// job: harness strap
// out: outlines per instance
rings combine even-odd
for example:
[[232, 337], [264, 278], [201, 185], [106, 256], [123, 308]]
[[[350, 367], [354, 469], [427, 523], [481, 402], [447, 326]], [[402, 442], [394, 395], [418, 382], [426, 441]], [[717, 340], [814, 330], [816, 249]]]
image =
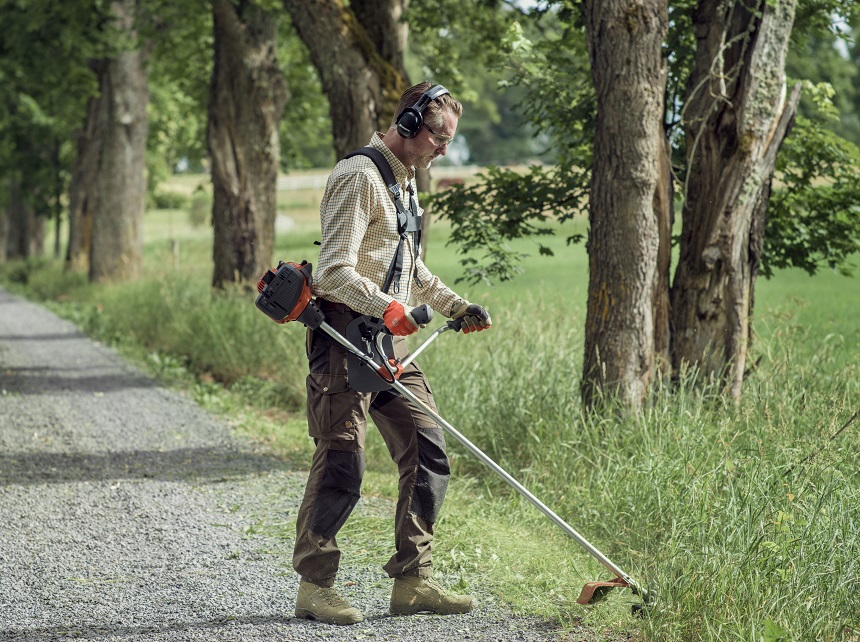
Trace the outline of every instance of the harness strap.
[[350, 152], [343, 159], [347, 159], [359, 155], [366, 156], [374, 162], [394, 200], [397, 213], [398, 232], [400, 239], [382, 286], [382, 291], [387, 294], [390, 287], [394, 284], [394, 293], [398, 293], [403, 269], [404, 246], [409, 232], [413, 232], [413, 240], [415, 256], [419, 256], [422, 218], [418, 213], [418, 207], [410, 184], [409, 191], [410, 201], [408, 211], [404, 205], [400, 187], [394, 176], [393, 170], [384, 155], [378, 150], [370, 146], [366, 146]]

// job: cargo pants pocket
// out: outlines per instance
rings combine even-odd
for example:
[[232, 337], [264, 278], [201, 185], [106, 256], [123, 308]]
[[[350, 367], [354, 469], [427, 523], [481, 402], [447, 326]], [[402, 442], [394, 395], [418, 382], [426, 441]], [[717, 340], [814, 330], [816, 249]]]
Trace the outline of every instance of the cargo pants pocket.
[[310, 437], [317, 439], [351, 441], [362, 435], [366, 420], [366, 407], [369, 403], [368, 396], [350, 389], [346, 376], [311, 372], [306, 379], [308, 424]]

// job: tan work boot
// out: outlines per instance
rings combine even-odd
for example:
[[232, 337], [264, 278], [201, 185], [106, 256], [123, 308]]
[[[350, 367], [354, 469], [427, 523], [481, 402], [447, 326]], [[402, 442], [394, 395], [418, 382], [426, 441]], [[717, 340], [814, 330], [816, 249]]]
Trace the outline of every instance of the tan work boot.
[[403, 577], [395, 579], [390, 604], [390, 612], [395, 615], [408, 615], [423, 612], [430, 612], [443, 615], [468, 613], [476, 605], [473, 596], [452, 594], [448, 592], [432, 580], [419, 577]]
[[295, 611], [295, 616], [299, 618], [310, 619], [330, 624], [341, 625], [355, 624], [364, 620], [361, 612], [342, 599], [335, 588], [319, 586], [303, 580], [300, 582]]

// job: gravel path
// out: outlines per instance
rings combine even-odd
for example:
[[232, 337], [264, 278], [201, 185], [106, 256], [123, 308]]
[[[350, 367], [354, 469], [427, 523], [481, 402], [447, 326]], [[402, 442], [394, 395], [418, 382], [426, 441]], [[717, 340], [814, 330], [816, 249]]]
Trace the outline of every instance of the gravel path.
[[[105, 642], [205, 641], [408, 640], [412, 642], [447, 640], [547, 641], [561, 639], [550, 623], [512, 616], [490, 596], [478, 593], [479, 609], [466, 616], [387, 616], [390, 581], [378, 567], [344, 566], [337, 581], [368, 619], [353, 627], [334, 627], [292, 618], [297, 581], [290, 565], [292, 543], [261, 534], [253, 527], [262, 522], [289, 522], [296, 512], [306, 475], [232, 437], [228, 428], [183, 396], [163, 389], [105, 347], [87, 338], [68, 322], [0, 289], [0, 640], [35, 642], [72, 639]], [[369, 510], [364, 500], [356, 510]], [[581, 639], [582, 631], [565, 639]]]

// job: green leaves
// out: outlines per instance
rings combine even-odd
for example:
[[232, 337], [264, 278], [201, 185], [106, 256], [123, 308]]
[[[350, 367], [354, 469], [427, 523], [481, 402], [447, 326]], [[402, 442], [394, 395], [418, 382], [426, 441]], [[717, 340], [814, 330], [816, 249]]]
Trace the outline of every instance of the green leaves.
[[[522, 97], [516, 108], [524, 117], [538, 156], [554, 163], [551, 167], [533, 165], [522, 171], [490, 167], [480, 185], [456, 188], [435, 197], [434, 205], [454, 225], [450, 241], [460, 248], [465, 275], [461, 280], [472, 282], [512, 279], [522, 271], [521, 262], [528, 258], [527, 254], [512, 250], [508, 242], [516, 238], [553, 234], [556, 226], [585, 211], [591, 160], [591, 142], [595, 112], [594, 94], [591, 84], [584, 34], [577, 24], [578, 11], [563, 6], [557, 10], [535, 11], [535, 15], [510, 25], [503, 39], [509, 53], [504, 62], [510, 78], [502, 85], [505, 91], [519, 91]], [[539, 244], [538, 251], [544, 256], [552, 253], [548, 247]], [[582, 241], [582, 235], [569, 237], [568, 243]]]
[[777, 159], [777, 172], [781, 185], [775, 189], [770, 202], [761, 269], [763, 275], [770, 278], [778, 268], [799, 267], [814, 275], [821, 267], [829, 267], [849, 276], [852, 272], [851, 256], [860, 250], [860, 150], [817, 123], [799, 116], [793, 130], [786, 139]]
[[[575, 168], [530, 166], [525, 173], [491, 166], [481, 183], [470, 186], [457, 185], [433, 198], [433, 203], [454, 226], [448, 243], [457, 245], [461, 254], [468, 255], [461, 261], [466, 275], [460, 279], [471, 283], [509, 280], [523, 271], [520, 263], [529, 256], [512, 249], [508, 241], [519, 237], [550, 235], [554, 233], [554, 221], [564, 222], [583, 211], [588, 178], [587, 172]], [[481, 260], [469, 255], [476, 250], [484, 252]], [[539, 250], [541, 254], [553, 254], [550, 249], [541, 245]], [[569, 242], [577, 242], [582, 239], [581, 235], [570, 237]]]

